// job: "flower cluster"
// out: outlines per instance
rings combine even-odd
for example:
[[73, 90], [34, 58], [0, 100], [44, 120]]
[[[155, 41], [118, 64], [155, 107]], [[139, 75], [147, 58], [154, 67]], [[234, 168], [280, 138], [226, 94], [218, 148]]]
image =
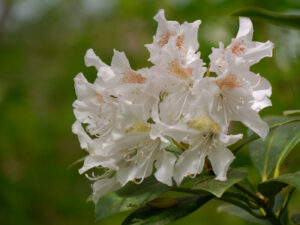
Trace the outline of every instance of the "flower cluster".
[[[94, 182], [92, 199], [96, 202], [102, 194], [119, 189], [130, 181], [141, 183], [144, 178], [154, 174], [157, 180], [170, 186], [175, 182], [178, 186], [186, 176], [193, 177], [202, 172], [207, 157], [218, 180], [226, 180], [226, 174], [229, 166], [235, 157], [227, 147], [242, 138], [242, 134], [231, 135], [227, 134], [230, 121], [240, 121], [264, 139], [268, 133], [268, 126], [260, 117], [258, 112], [264, 108], [271, 105], [269, 98], [271, 94], [271, 86], [268, 81], [259, 75], [250, 71], [250, 67], [264, 57], [272, 55], [273, 44], [269, 41], [264, 43], [252, 41], [253, 28], [250, 19], [241, 17], [239, 30], [237, 36], [226, 48], [221, 42], [218, 48], [213, 48], [210, 57], [210, 66], [206, 68], [200, 56], [197, 34], [200, 21], [180, 24], [175, 21], [166, 21], [164, 11], [160, 10], [154, 18], [158, 23], [157, 32], [152, 43], [145, 45], [150, 53], [149, 61], [153, 63], [153, 67], [136, 70], [132, 69], [124, 53], [115, 50], [110, 67], [98, 58], [92, 49], [88, 50], [85, 56], [85, 62], [87, 66], [94, 66], [98, 71], [95, 83], [89, 83], [81, 72], [75, 78], [75, 89], [78, 98], [73, 104], [76, 121], [73, 125], [73, 132], [78, 135], [81, 147], [86, 150], [89, 154], [85, 159], [83, 167], [79, 171], [86, 174]], [[177, 146], [182, 153], [178, 154], [165, 150], [171, 143]], [[93, 172], [88, 172], [93, 168]], [[213, 71], [216, 75], [212, 76]]]

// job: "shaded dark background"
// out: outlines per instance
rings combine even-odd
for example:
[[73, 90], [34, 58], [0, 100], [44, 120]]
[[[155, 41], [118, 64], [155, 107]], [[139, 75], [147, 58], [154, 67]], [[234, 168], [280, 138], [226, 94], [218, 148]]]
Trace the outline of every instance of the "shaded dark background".
[[[0, 224], [13, 225], [17, 224], [28, 225], [68, 225], [95, 224], [93, 203], [85, 203], [91, 191], [89, 180], [78, 174], [78, 166], [69, 170], [67, 166], [85, 154], [80, 148], [77, 138], [71, 131], [71, 126], [75, 119], [72, 110], [72, 102], [76, 99], [73, 79], [81, 70], [91, 82], [96, 77], [95, 68], [85, 68], [83, 57], [88, 48], [92, 48], [106, 63], [110, 63], [114, 48], [121, 51], [125, 51], [134, 69], [152, 65], [146, 60], [149, 56], [144, 44], [152, 42], [152, 37], [156, 31], [157, 24], [152, 18], [161, 7], [165, 9], [167, 19], [181, 22], [202, 19], [198, 36], [202, 58], [206, 63], [212, 47], [216, 47], [220, 40], [227, 45], [236, 34], [238, 27], [238, 19], [229, 15], [236, 10], [248, 6], [257, 6], [279, 12], [300, 13], [300, 0], [241, 1], [227, 0], [152, 0], [1, 0], [0, 5]], [[286, 109], [300, 109], [300, 30], [283, 28], [260, 21], [254, 20], [254, 39], [263, 42], [269, 40], [275, 43], [274, 57], [264, 59], [252, 68], [253, 72], [258, 72], [269, 80], [273, 87], [272, 101], [274, 106], [263, 110], [262, 115], [280, 114]], [[214, 200], [193, 214], [172, 224], [251, 224], [225, 214], [215, 212], [220, 202]], [[286, 161], [283, 171], [288, 172], [299, 170], [299, 144]], [[234, 166], [252, 166], [246, 149], [240, 152]], [[120, 224], [127, 212], [111, 217], [96, 224]], [[292, 212], [299, 212], [300, 193], [297, 191], [290, 206]], [[258, 183], [259, 179], [257, 172], [250, 168], [250, 179]]]

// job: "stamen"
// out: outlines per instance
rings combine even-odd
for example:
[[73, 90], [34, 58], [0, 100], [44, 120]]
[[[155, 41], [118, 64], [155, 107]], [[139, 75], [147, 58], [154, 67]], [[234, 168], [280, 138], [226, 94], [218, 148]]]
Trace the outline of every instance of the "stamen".
[[102, 175], [96, 176], [94, 172], [91, 173], [91, 176], [89, 176], [86, 172], [85, 176], [90, 180], [94, 181], [100, 179], [105, 178], [109, 176], [113, 173], [113, 170], [109, 169], [107, 169]]
[[258, 87], [261, 82], [262, 79], [263, 78], [259, 77], [257, 83], [252, 87], [253, 89], [257, 87]]

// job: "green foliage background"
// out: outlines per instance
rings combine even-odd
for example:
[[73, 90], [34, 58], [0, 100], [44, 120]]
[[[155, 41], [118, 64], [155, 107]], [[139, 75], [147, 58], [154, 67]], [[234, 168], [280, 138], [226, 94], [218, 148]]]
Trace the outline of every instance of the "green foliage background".
[[[67, 171], [67, 166], [85, 154], [80, 148], [77, 138], [71, 131], [71, 126], [75, 119], [72, 110], [72, 103], [76, 98], [73, 86], [73, 78], [81, 70], [91, 82], [95, 77], [95, 69], [85, 67], [83, 57], [87, 48], [92, 48], [106, 63], [110, 63], [114, 47], [121, 51], [125, 51], [134, 69], [152, 65], [147, 61], [148, 53], [143, 44], [151, 43], [157, 24], [152, 18], [160, 8], [165, 8], [167, 19], [181, 22], [202, 19], [202, 24], [199, 30], [200, 51], [203, 59], [207, 62], [212, 47], [216, 47], [219, 41], [228, 44], [238, 30], [238, 19], [230, 16], [234, 11], [247, 6], [257, 6], [279, 12], [300, 13], [300, 2], [296, 0], [244, 1], [222, 0], [77, 0], [1, 0], [0, 5], [0, 159], [0, 224], [13, 225], [17, 224], [28, 225], [46, 224], [67, 225], [95, 224], [94, 213], [94, 205], [86, 200], [91, 191], [90, 183], [85, 177], [78, 174], [77, 167]], [[281, 114], [283, 110], [300, 109], [300, 30], [281, 27], [254, 20], [254, 37], [257, 42], [270, 40], [275, 43], [274, 57], [264, 59], [251, 69], [268, 79], [273, 87], [272, 103], [273, 107], [263, 110], [262, 115]], [[219, 201], [212, 201], [193, 214], [172, 224], [252, 224], [216, 211]], [[246, 149], [243, 149], [232, 166], [250, 166], [250, 180], [258, 182], [259, 176], [252, 166]], [[300, 169], [299, 144], [288, 158], [283, 167], [283, 172], [293, 172]], [[96, 223], [103, 225], [119, 224], [129, 213], [123, 213]], [[299, 212], [300, 193], [297, 191], [289, 209], [294, 213]], [[232, 129], [242, 129], [237, 125]]]

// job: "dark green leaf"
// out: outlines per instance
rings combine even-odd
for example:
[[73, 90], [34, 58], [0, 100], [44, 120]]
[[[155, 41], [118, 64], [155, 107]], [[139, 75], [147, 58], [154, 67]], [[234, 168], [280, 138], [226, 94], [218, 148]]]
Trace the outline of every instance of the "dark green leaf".
[[282, 188], [288, 185], [295, 186], [293, 187], [300, 188], [300, 171], [297, 171], [299, 172], [288, 174], [287, 174], [274, 178], [268, 180], [264, 182], [259, 184], [258, 187], [259, 192], [263, 194], [265, 196], [269, 198], [271, 198], [281, 191]]
[[278, 177], [274, 178], [268, 180], [263, 183], [259, 184], [260, 185], [269, 183], [272, 184], [275, 182], [279, 182], [288, 184], [297, 188], [300, 188], [300, 171], [296, 171], [298, 172], [283, 175]]
[[287, 206], [286, 209], [285, 207], [281, 213], [281, 215], [279, 219], [280, 219], [282, 225], [283, 224], [288, 224], [289, 216], [289, 212]]
[[279, 170], [280, 166], [286, 157], [294, 147], [300, 140], [300, 121], [296, 120], [291, 123], [287, 123], [291, 120], [290, 118], [275, 116], [267, 117], [265, 119], [270, 126], [280, 124], [284, 124], [271, 131], [264, 141], [262, 139], [258, 139], [254, 141], [249, 144], [249, 152], [253, 163], [260, 173], [263, 180], [267, 180], [268, 177], [275, 167], [275, 176], [279, 176]]
[[285, 199], [282, 193], [280, 192], [275, 196], [273, 210], [275, 212], [277, 212], [281, 209]]
[[121, 189], [115, 192], [108, 193], [100, 198], [96, 205], [95, 211], [96, 215], [96, 220], [100, 220], [109, 216], [116, 213], [129, 210], [136, 209], [144, 205], [148, 202], [156, 198], [163, 193], [169, 190], [171, 188], [164, 184], [160, 183], [152, 176], [145, 179], [141, 184], [129, 183]]
[[258, 184], [258, 189], [261, 194], [263, 194], [263, 196], [267, 197], [267, 198], [272, 200], [282, 189], [283, 188], [287, 186], [287, 184], [282, 182], [274, 181], [273, 182], [269, 182], [263, 183]]
[[219, 207], [218, 208], [218, 212], [224, 212], [228, 214], [233, 215], [242, 219], [258, 224], [267, 225], [271, 225], [269, 221], [267, 220], [257, 218], [250, 214], [245, 210], [233, 205], [223, 205]]
[[141, 208], [134, 212], [126, 218], [122, 225], [161, 225], [166, 224], [186, 216], [196, 210], [214, 197], [210, 194], [203, 194], [205, 195], [193, 196], [184, 197], [176, 199], [179, 203], [171, 207], [165, 209], [152, 207], [147, 205]]
[[224, 192], [230, 188], [230, 187], [244, 179], [247, 175], [247, 169], [245, 168], [235, 168], [230, 170], [227, 174], [227, 180], [225, 181], [221, 181], [215, 180], [215, 176], [213, 175], [200, 175], [199, 177], [195, 178], [195, 183], [192, 189], [197, 190], [203, 190], [211, 193], [219, 198], [223, 195]]
[[256, 192], [257, 191], [255, 186], [246, 178], [244, 179], [240, 182], [239, 183], [248, 189], [253, 192]]
[[295, 28], [300, 29], [300, 15], [291, 15], [274, 12], [260, 8], [254, 7], [249, 7], [247, 8], [241, 9], [232, 14], [234, 15], [232, 16], [242, 16], [261, 19], [266, 21], [272, 23], [282, 26], [287, 26]]
[[147, 205], [152, 207], [159, 208], [169, 208], [180, 203], [179, 201], [173, 198], [165, 197], [160, 197], [158, 198], [157, 198], [147, 203]]
[[293, 223], [293, 224], [298, 225], [300, 225], [300, 214], [295, 214], [293, 215], [292, 215], [291, 219]]

